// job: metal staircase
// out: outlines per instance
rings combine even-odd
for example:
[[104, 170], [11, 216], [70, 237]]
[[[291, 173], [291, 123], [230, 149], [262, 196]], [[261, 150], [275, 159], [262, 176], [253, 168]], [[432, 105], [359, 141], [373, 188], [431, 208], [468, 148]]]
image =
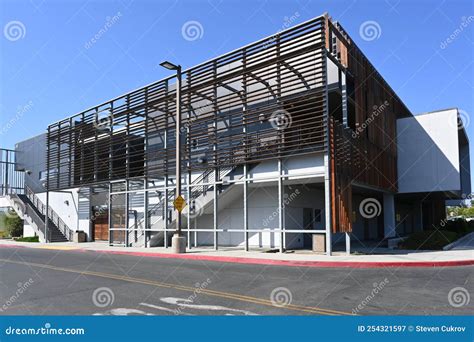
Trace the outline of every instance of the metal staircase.
[[[158, 233], [155, 239], [159, 239], [161, 243], [163, 242], [164, 236], [164, 223], [165, 217], [164, 213], [167, 208], [164, 208], [164, 198], [162, 198], [154, 206], [149, 209], [147, 214], [149, 215], [153, 212], [156, 219], [150, 222], [150, 228], [156, 232], [157, 229], [163, 229], [163, 232]], [[139, 247], [145, 246], [146, 227], [144, 223], [145, 217], [140, 220], [136, 220], [131, 230], [127, 232], [128, 240], [127, 238], [128, 246]], [[193, 199], [188, 205], [192, 208], [192, 202], [197, 200], [203, 206], [209, 203], [213, 200], [213, 196], [206, 196], [208, 192], [213, 189], [213, 185], [200, 185], [191, 188], [191, 194], [190, 198]], [[199, 177], [194, 180], [191, 184], [208, 183], [213, 182], [215, 175], [215, 169], [209, 169], [202, 173]], [[218, 179], [221, 179], [229, 174], [236, 169], [236, 166], [227, 166], [219, 169], [219, 175]], [[176, 223], [175, 211], [173, 210], [168, 222], [168, 231], [172, 231]], [[168, 196], [168, 203], [172, 203], [175, 197], [174, 191], [169, 191]], [[220, 192], [221, 192], [231, 185], [229, 185], [220, 187]], [[202, 199], [206, 197], [206, 201]], [[186, 215], [184, 217], [186, 220]]]
[[46, 206], [30, 188], [26, 187], [26, 195], [11, 193], [6, 196], [12, 206], [19, 216], [25, 220], [33, 227], [40, 237], [41, 240], [47, 240], [49, 242], [60, 242], [71, 241], [73, 237], [73, 231], [64, 222], [54, 210], [50, 206], [48, 212], [48, 224], [47, 239], [46, 239], [45, 232], [46, 228], [45, 226]]

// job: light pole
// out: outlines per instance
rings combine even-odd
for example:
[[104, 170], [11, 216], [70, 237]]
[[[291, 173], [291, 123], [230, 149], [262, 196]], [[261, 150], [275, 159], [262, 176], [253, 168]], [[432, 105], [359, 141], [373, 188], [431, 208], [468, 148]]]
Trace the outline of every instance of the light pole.
[[[181, 154], [180, 156], [181, 148], [181, 65], [176, 65], [168, 61], [165, 61], [159, 64], [167, 69], [176, 71], [176, 187], [175, 202], [181, 199]], [[186, 241], [185, 237], [181, 235], [181, 211], [182, 207], [177, 208], [175, 203], [175, 209], [178, 210], [176, 222], [176, 231], [172, 239], [172, 251], [175, 253], [185, 253], [186, 249]]]

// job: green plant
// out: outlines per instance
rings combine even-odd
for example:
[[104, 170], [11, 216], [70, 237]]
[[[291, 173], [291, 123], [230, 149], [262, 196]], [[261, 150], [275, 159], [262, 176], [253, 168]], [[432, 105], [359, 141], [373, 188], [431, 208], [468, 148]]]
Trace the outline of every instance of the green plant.
[[443, 231], [449, 231], [464, 235], [466, 234], [474, 231], [474, 221], [469, 221], [469, 222], [462, 218], [446, 221], [444, 221], [436, 227], [440, 230]]
[[441, 250], [446, 245], [456, 240], [460, 237], [460, 234], [452, 231], [441, 231], [424, 231], [411, 234], [408, 238], [400, 243], [399, 246], [400, 249], [418, 250]]
[[447, 207], [447, 212], [448, 216], [462, 216], [467, 218], [470, 217], [474, 217], [474, 206], [470, 207]]
[[21, 242], [39, 242], [39, 237], [37, 236], [34, 236], [30, 237], [25, 237], [17, 238], [14, 240]]
[[18, 215], [11, 213], [13, 214], [6, 215], [4, 219], [4, 222], [6, 227], [5, 231], [9, 236], [14, 237], [18, 237], [22, 235], [23, 233], [23, 221]]

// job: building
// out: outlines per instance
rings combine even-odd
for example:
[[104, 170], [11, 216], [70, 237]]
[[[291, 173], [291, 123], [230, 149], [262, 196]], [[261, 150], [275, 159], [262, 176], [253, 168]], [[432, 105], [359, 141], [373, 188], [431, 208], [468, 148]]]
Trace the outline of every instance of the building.
[[[340, 24], [323, 15], [183, 71], [180, 90], [182, 119], [180, 128], [183, 195], [186, 201], [182, 226], [189, 247], [198, 246], [287, 249], [312, 248], [330, 253], [335, 242], [345, 242], [349, 250], [351, 240], [373, 240], [381, 242], [440, 224], [445, 217], [445, 201], [459, 199], [470, 192], [469, 145], [457, 108], [414, 116], [355, 44]], [[42, 240], [71, 240], [76, 230], [84, 230], [89, 241], [108, 241], [110, 245], [143, 247], [168, 246], [176, 225], [176, 211], [173, 207], [176, 185], [176, 77], [171, 76], [49, 125], [45, 133], [16, 145], [16, 171], [25, 175], [25, 194], [8, 194], [7, 199], [27, 220]], [[43, 220], [48, 209], [50, 219], [47, 230]]]

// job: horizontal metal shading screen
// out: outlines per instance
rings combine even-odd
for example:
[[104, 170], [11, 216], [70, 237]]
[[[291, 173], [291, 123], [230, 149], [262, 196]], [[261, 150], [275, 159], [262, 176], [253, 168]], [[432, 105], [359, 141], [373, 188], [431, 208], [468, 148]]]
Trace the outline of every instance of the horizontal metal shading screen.
[[[189, 69], [183, 72], [181, 111], [182, 111], [183, 171], [203, 170], [255, 162], [294, 155], [326, 151], [326, 92], [324, 20], [320, 17]], [[49, 189], [67, 188], [126, 178], [156, 178], [175, 173], [175, 155], [176, 137], [175, 124], [176, 102], [175, 79], [170, 77], [135, 91], [49, 126], [47, 155], [48, 168], [56, 171], [49, 181]]]

